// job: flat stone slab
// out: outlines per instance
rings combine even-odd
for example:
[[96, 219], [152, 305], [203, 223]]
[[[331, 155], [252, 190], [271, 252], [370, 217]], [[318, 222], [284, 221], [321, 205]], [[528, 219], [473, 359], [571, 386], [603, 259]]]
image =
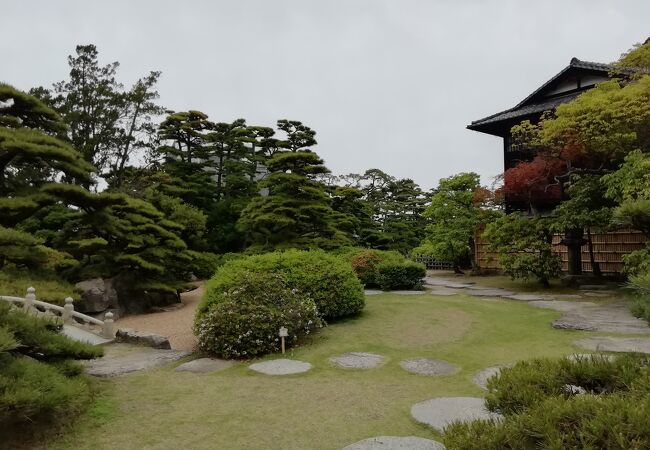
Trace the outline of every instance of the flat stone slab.
[[435, 287], [428, 292], [432, 295], [443, 296], [451, 296], [459, 294], [458, 290], [441, 287]]
[[563, 312], [563, 316], [552, 323], [553, 328], [631, 334], [650, 334], [650, 327], [646, 321], [632, 315], [627, 304], [623, 302], [603, 304], [597, 304], [592, 302], [550, 301], [534, 301], [529, 303], [536, 307], [555, 310]]
[[300, 361], [287, 359], [276, 359], [252, 364], [248, 367], [254, 371], [268, 375], [287, 375], [308, 372], [312, 367], [312, 365], [308, 363]]
[[228, 368], [234, 365], [234, 361], [212, 358], [199, 358], [180, 365], [175, 369], [176, 371], [196, 373], [210, 373]]
[[113, 341], [113, 339], [107, 339], [96, 334], [90, 331], [82, 329], [78, 327], [72, 325], [64, 324], [62, 329], [62, 333], [68, 337], [76, 341], [88, 343], [92, 345], [102, 345], [107, 344]]
[[465, 282], [461, 282], [449, 278], [437, 277], [432, 277], [428, 276], [424, 278], [424, 283], [428, 285], [437, 286], [445, 286], [451, 284], [456, 284], [466, 286], [471, 286], [475, 284], [469, 281]]
[[468, 291], [468, 294], [472, 296], [483, 297], [502, 297], [516, 295], [516, 293], [514, 292], [502, 289], [474, 289]]
[[378, 295], [383, 293], [383, 291], [379, 290], [370, 289], [366, 289], [365, 291], [364, 289], [364, 294], [367, 295]]
[[514, 294], [512, 295], [505, 295], [504, 298], [511, 299], [511, 300], [524, 301], [528, 302], [531, 301], [543, 301], [544, 299], [545, 298], [538, 295], [532, 294]]
[[591, 337], [578, 340], [574, 342], [575, 345], [589, 350], [598, 351], [621, 352], [634, 352], [650, 354], [650, 338], [616, 337], [603, 336], [599, 337]]
[[457, 371], [458, 367], [445, 361], [432, 359], [421, 358], [417, 359], [405, 360], [400, 362], [400, 366], [406, 371], [422, 375], [433, 376], [447, 375]]
[[425, 293], [427, 291], [419, 290], [394, 290], [388, 292], [392, 294], [403, 295], [421, 295]]
[[162, 336], [152, 333], [146, 332], [142, 332], [127, 328], [117, 330], [116, 335], [116, 342], [126, 342], [140, 345], [144, 345], [159, 349], [171, 349], [171, 345], [167, 337]]
[[86, 371], [91, 375], [101, 377], [108, 377], [119, 376], [153, 368], [159, 367], [178, 360], [190, 354], [191, 352], [172, 350], [157, 349], [128, 344], [113, 344], [105, 348], [105, 355], [101, 358], [93, 360], [85, 361]]
[[510, 367], [512, 365], [503, 365], [499, 366], [494, 366], [486, 368], [475, 374], [473, 378], [473, 382], [481, 388], [487, 391], [487, 384], [489, 379], [499, 374], [503, 368]]
[[485, 407], [484, 399], [472, 397], [438, 397], [415, 404], [411, 409], [411, 415], [417, 422], [429, 425], [441, 433], [449, 425], [454, 422], [467, 422], [479, 419], [500, 419], [502, 416], [498, 414], [489, 412]]
[[329, 361], [341, 367], [348, 369], [370, 369], [378, 367], [383, 363], [385, 358], [383, 356], [371, 353], [357, 352], [351, 352], [340, 355], [331, 357], [330, 356]]
[[443, 286], [448, 288], [461, 289], [471, 289], [475, 286], [473, 284], [465, 283], [451, 282], [449, 283], [443, 285]]
[[363, 440], [347, 446], [342, 450], [445, 450], [445, 446], [437, 441], [413, 436], [402, 437], [394, 436], [380, 436]]

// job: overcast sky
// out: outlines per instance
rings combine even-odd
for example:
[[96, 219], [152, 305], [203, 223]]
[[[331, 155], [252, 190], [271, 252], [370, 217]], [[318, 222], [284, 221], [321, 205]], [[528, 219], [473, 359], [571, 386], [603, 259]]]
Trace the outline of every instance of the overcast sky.
[[124, 1], [0, 0], [0, 54], [0, 79], [24, 90], [64, 79], [68, 71], [66, 58], [78, 43], [96, 43], [102, 62], [120, 61], [119, 79], [127, 84], [155, 69], [163, 72], [159, 87], [162, 105], [174, 110], [200, 109], [216, 121], [229, 121], [242, 117], [251, 124], [272, 125], [280, 118], [300, 120], [317, 131], [317, 150], [335, 174], [357, 172], [377, 167], [395, 176], [412, 178], [425, 188], [435, 187], [439, 178], [463, 171], [477, 171], [486, 183], [502, 170], [501, 139], [464, 129], [473, 120], [509, 108], [567, 65], [571, 58], [610, 63], [631, 46], [650, 37], [650, 0], [523, 1], [363, 0]]

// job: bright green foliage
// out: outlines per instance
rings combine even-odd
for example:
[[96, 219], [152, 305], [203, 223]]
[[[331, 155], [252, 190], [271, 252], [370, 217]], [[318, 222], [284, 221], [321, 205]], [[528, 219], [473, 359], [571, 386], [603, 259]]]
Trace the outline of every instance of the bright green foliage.
[[[4, 439], [20, 431], [14, 427], [33, 426], [44, 427], [50, 422], [64, 418], [69, 419], [84, 409], [90, 401], [90, 392], [86, 381], [78, 376], [81, 372], [80, 367], [70, 360], [94, 358], [103, 354], [102, 348], [71, 340], [57, 332], [57, 326], [46, 320], [33, 317], [17, 310], [10, 310], [9, 304], [2, 302], [0, 306], [0, 430]], [[37, 430], [30, 430], [27, 434], [32, 433]]]
[[361, 282], [367, 287], [379, 287], [378, 276], [378, 270], [379, 265], [388, 263], [393, 264], [400, 264], [406, 261], [403, 255], [395, 251], [385, 251], [370, 249], [361, 249], [351, 248], [339, 253], [349, 260], [355, 273]]
[[365, 301], [362, 286], [349, 265], [344, 259], [321, 251], [304, 251], [290, 250], [283, 252], [277, 252], [234, 259], [224, 263], [206, 286], [206, 292], [197, 314], [198, 319], [209, 310], [213, 304], [222, 302], [222, 294], [238, 286], [242, 273], [270, 273], [280, 275], [290, 288], [298, 289], [314, 301], [321, 317], [332, 319], [357, 314], [363, 309]]
[[243, 211], [237, 226], [247, 237], [248, 242], [254, 249], [267, 250], [290, 248], [336, 248], [350, 243], [349, 238], [336, 228], [338, 215], [334, 212], [326, 195], [324, 186], [315, 180], [315, 176], [329, 172], [318, 155], [305, 147], [315, 144], [314, 136], [315, 132], [298, 122], [279, 121], [277, 126], [287, 132], [286, 150], [276, 152], [266, 163], [270, 173], [259, 185], [268, 191], [268, 195], [254, 198]]
[[219, 301], [213, 302], [207, 311], [198, 318], [194, 327], [200, 350], [226, 358], [249, 358], [281, 350], [278, 334], [279, 327], [287, 327], [286, 347], [290, 347], [322, 325], [314, 301], [301, 291], [287, 287], [285, 280], [279, 275], [241, 271], [238, 283], [230, 289], [218, 292]]
[[456, 271], [472, 264], [474, 248], [474, 234], [479, 225], [486, 222], [497, 213], [483, 208], [488, 199], [484, 194], [488, 191], [480, 187], [480, 178], [477, 173], [463, 173], [447, 178], [441, 179], [438, 187], [432, 197], [430, 204], [424, 212], [424, 216], [430, 220], [426, 228], [427, 234], [420, 246], [414, 249], [415, 253], [428, 254], [441, 261], [453, 262]]
[[25, 296], [27, 287], [35, 287], [37, 299], [62, 306], [66, 297], [78, 298], [78, 294], [74, 290], [74, 285], [67, 282], [54, 274], [50, 271], [24, 270], [20, 270], [5, 268], [0, 272], [0, 291], [1, 295], [21, 297]]
[[650, 40], [646, 40], [645, 44], [637, 44], [629, 51], [622, 55], [617, 64], [619, 67], [634, 68], [634, 69], [641, 68], [650, 69]]
[[[463, 424], [453, 424], [445, 430], [445, 443], [448, 448], [474, 450], [528, 449], [532, 450], [540, 448], [551, 449], [582, 448], [597, 449], [644, 449], [650, 447], [650, 429], [647, 425], [650, 414], [650, 362], [645, 355], [620, 356], [614, 362], [601, 357], [581, 358], [575, 361], [564, 360], [537, 360], [520, 362], [513, 369], [503, 369], [500, 376], [489, 381], [488, 407], [492, 410], [503, 412], [506, 416], [502, 422], [477, 421]], [[587, 390], [587, 394], [579, 395], [571, 394], [566, 385], [580, 386]]]
[[516, 214], [512, 214], [502, 217], [487, 225], [484, 236], [488, 242], [488, 248], [492, 251], [498, 253], [504, 272], [514, 278], [524, 278], [534, 277], [544, 286], [549, 286], [549, 280], [558, 276], [560, 272], [561, 266], [559, 257], [553, 253], [551, 244], [552, 236], [548, 223], [545, 219], [537, 218], [524, 218]]
[[422, 280], [426, 274], [426, 269], [424, 265], [411, 261], [405, 261], [400, 263], [388, 262], [384, 262], [378, 265], [376, 271], [377, 271], [376, 280], [380, 288], [384, 290], [403, 289], [422, 289]]

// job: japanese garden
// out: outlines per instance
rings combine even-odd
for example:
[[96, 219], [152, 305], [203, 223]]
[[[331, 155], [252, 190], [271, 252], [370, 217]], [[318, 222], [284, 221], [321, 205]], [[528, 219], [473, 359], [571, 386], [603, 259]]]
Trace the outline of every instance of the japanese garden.
[[466, 132], [502, 143], [503, 170], [490, 185], [475, 167], [434, 180], [433, 189], [372, 165], [357, 173], [335, 173], [319, 153], [318, 124], [301, 117], [279, 117], [272, 123], [256, 123], [244, 117], [213, 117], [191, 103], [176, 111], [166, 106], [157, 68], [130, 82], [122, 75], [123, 65], [104, 56], [101, 46], [85, 43], [70, 49], [66, 78], [19, 90], [19, 80], [0, 80], [0, 448], [95, 449], [618, 449], [650, 449], [650, 39], [626, 47], [608, 63], [573, 59], [543, 85], [528, 84], [530, 95], [513, 107], [477, 120], [468, 114]]

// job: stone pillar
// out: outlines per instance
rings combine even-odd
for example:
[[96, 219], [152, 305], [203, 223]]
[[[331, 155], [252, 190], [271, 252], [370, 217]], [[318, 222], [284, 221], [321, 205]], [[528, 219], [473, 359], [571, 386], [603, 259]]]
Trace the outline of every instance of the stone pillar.
[[74, 310], [73, 299], [70, 297], [66, 297], [65, 300], [64, 310], [62, 316], [63, 321], [65, 324], [69, 324], [73, 322], [73, 318], [72, 320]]
[[24, 311], [27, 313], [31, 313], [34, 309], [34, 302], [36, 299], [35, 292], [35, 288], [31, 287], [27, 288], [27, 292], [23, 306]]
[[113, 313], [108, 311], [105, 315], [103, 329], [103, 336], [108, 339], [113, 339], [115, 336], [114, 330], [114, 326]]

